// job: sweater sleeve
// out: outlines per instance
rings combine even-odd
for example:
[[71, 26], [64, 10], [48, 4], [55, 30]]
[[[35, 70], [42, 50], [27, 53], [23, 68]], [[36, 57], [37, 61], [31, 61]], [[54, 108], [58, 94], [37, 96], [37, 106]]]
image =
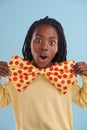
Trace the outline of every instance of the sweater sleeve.
[[72, 93], [71, 91], [72, 95], [72, 99], [73, 103], [74, 103], [80, 107], [81, 108], [87, 108], [87, 77], [83, 75], [81, 76], [82, 80], [82, 86], [81, 88], [78, 84], [78, 80], [77, 83], [76, 81], [73, 87], [72, 88]]
[[7, 88], [7, 84], [5, 83], [3, 86], [0, 82], [0, 108], [4, 108], [8, 105], [9, 105], [11, 101], [10, 98], [9, 94], [6, 88]]

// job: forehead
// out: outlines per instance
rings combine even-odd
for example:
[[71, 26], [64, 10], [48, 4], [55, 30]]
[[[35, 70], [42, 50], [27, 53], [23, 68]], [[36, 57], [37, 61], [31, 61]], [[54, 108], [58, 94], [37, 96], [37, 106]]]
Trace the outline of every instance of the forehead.
[[58, 37], [58, 34], [56, 28], [50, 25], [40, 25], [36, 27], [33, 34], [37, 34], [38, 32], [38, 34], [49, 35], [53, 35], [57, 37]]

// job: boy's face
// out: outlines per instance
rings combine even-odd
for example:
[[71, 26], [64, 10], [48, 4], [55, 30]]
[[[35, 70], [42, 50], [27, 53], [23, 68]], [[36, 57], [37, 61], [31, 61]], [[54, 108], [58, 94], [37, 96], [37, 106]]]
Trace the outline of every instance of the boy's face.
[[34, 31], [31, 41], [31, 51], [33, 58], [33, 63], [36, 67], [43, 68], [49, 67], [51, 64], [51, 62], [57, 52], [58, 48], [58, 36], [56, 30], [56, 29], [51, 26], [47, 25], [41, 25]]

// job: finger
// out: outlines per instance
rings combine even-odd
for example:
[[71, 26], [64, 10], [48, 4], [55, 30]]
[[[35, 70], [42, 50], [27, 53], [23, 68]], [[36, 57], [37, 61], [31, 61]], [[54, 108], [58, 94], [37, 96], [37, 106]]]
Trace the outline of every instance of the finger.
[[87, 64], [82, 62], [78, 63], [77, 62], [73, 68], [74, 71], [77, 72], [80, 70], [85, 70], [83, 71], [87, 70]]
[[5, 72], [0, 72], [0, 76], [7, 77], [5, 76], [9, 76], [9, 74]]
[[4, 75], [9, 76], [10, 72], [10, 69], [9, 68], [4, 66], [5, 67], [0, 68], [0, 75], [4, 76], [2, 75], [6, 76]]
[[83, 71], [79, 73], [79, 75], [83, 75], [87, 76], [87, 71]]
[[74, 67], [73, 72], [76, 74], [82, 75], [86, 75], [87, 77], [87, 64], [79, 64], [79, 65]]
[[0, 76], [9, 76], [10, 74], [10, 72], [8, 71], [3, 70], [2, 72], [0, 69]]
[[80, 67], [82, 68], [78, 68], [74, 69], [74, 72], [77, 73], [81, 73], [87, 71], [87, 67]]
[[7, 63], [8, 62], [1, 62], [0, 60], [0, 68], [3, 69], [8, 69], [9, 71], [9, 67]]
[[5, 66], [1, 66], [3, 67], [0, 66], [0, 70], [1, 72], [6, 71], [6, 72], [10, 72], [10, 71], [9, 67]]
[[3, 61], [0, 61], [0, 65], [8, 65], [8, 63]]
[[74, 65], [73, 69], [74, 67], [74, 69], [80, 66], [82, 66], [87, 65], [85, 62], [78, 62]]

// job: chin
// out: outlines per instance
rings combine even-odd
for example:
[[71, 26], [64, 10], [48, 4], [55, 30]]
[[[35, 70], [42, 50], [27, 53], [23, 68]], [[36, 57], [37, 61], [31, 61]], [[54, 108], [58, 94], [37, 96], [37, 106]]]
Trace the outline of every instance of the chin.
[[38, 68], [46, 68], [50, 66], [51, 65], [46, 64], [45, 66], [43, 62], [42, 66], [41, 64], [37, 65]]

